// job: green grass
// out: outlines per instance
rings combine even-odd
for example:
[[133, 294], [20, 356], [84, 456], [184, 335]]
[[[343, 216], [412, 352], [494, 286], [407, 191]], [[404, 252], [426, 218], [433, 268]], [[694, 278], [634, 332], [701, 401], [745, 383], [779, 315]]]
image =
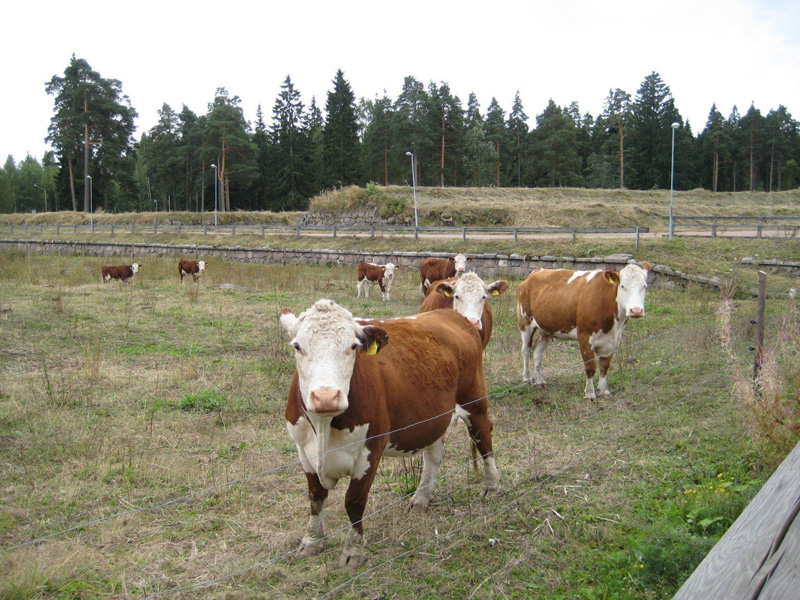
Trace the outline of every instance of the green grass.
[[[545, 358], [546, 390], [520, 386], [519, 336], [514, 321], [514, 289], [492, 301], [496, 329], [484, 356], [503, 495], [483, 501], [467, 460], [469, 451], [463, 426], [450, 434], [433, 504], [425, 516], [407, 516], [401, 497], [417, 485], [421, 459], [385, 459], [372, 488], [365, 527], [373, 570], [356, 579], [334, 567], [344, 536], [335, 532], [323, 555], [299, 561], [275, 558], [296, 548], [307, 520], [306, 485], [282, 416], [294, 359], [277, 321], [283, 306], [300, 312], [321, 296], [332, 297], [357, 314], [380, 317], [415, 313], [420, 303], [416, 272], [398, 272], [390, 302], [356, 300], [354, 271], [336, 267], [284, 267], [214, 261], [198, 287], [179, 286], [173, 259], [152, 258], [132, 285], [99, 282], [100, 259], [0, 253], [0, 335], [0, 549], [109, 515], [200, 493], [159, 509], [110, 520], [24, 548], [0, 554], [0, 598], [136, 598], [250, 569], [236, 578], [166, 597], [318, 597], [343, 584], [333, 597], [454, 598], [669, 598], [755, 493], [776, 464], [762, 448], [731, 378], [749, 377], [755, 300], [742, 296], [731, 318], [732, 342], [722, 345], [718, 295], [707, 289], [655, 287], [648, 292], [648, 317], [631, 323], [609, 373], [613, 399], [583, 402], [583, 375], [575, 344], [552, 343]], [[781, 318], [793, 310], [785, 299], [768, 300], [767, 338], [772, 344], [788, 328]], [[328, 501], [329, 532], [346, 524], [343, 480]], [[780, 393], [797, 393], [797, 361], [786, 359], [781, 368], [794, 375]], [[682, 250], [693, 270], [709, 258], [692, 247]], [[215, 286], [233, 282], [244, 287], [232, 293]]]

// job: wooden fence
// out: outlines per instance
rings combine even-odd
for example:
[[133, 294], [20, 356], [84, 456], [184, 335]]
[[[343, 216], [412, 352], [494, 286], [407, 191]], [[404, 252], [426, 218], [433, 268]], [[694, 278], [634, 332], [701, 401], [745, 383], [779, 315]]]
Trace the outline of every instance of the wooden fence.
[[[681, 235], [706, 235], [711, 237], [736, 236], [748, 235], [758, 238], [796, 238], [800, 229], [800, 217], [796, 216], [683, 216], [677, 217], [673, 216], [674, 227], [682, 229]], [[667, 225], [670, 217], [662, 217]]]

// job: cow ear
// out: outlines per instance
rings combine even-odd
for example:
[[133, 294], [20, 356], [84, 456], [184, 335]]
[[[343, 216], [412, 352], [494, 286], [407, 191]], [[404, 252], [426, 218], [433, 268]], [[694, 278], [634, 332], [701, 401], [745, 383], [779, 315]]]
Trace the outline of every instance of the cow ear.
[[386, 271], [386, 267], [384, 266], [382, 266], [381, 269], [382, 272], [385, 272]]
[[447, 282], [442, 281], [438, 283], [434, 289], [434, 291], [446, 297], [451, 297], [455, 294], [455, 290], [453, 285]]
[[642, 265], [642, 268], [645, 272], [645, 280], [647, 280], [652, 269], [652, 267], [649, 262], [645, 261]]
[[298, 319], [290, 309], [284, 308], [281, 312], [280, 319], [280, 323], [284, 330], [288, 333], [290, 333], [297, 322]]
[[473, 258], [471, 257], [467, 257], [466, 260], [468, 262], [472, 262]]
[[493, 296], [497, 296], [503, 293], [508, 290], [509, 286], [508, 282], [505, 280], [499, 280], [490, 284], [487, 288], [488, 293]]
[[389, 339], [388, 333], [381, 328], [373, 325], [363, 327], [361, 332], [357, 336], [364, 349], [365, 347], [367, 355], [372, 355], [376, 354], [388, 343]]
[[617, 285], [619, 282], [619, 273], [615, 271], [605, 271], [604, 277], [609, 284], [613, 285]]

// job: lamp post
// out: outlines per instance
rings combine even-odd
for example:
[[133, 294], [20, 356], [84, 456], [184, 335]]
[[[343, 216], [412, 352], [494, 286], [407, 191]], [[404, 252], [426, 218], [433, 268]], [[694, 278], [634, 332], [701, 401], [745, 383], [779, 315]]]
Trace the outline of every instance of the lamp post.
[[47, 212], [47, 196], [46, 189], [41, 187], [37, 184], [33, 184], [35, 188], [41, 189], [44, 193], [44, 212]]
[[92, 178], [90, 175], [86, 175], [86, 179], [88, 180], [90, 188], [90, 225], [93, 231], [93, 199]]
[[669, 241], [673, 241], [674, 227], [673, 207], [674, 201], [674, 164], [675, 142], [675, 132], [680, 125], [677, 121], [671, 124], [672, 134], [671, 168], [670, 183], [670, 198], [669, 221], [669, 235], [668, 237]]
[[214, 170], [214, 226], [217, 227], [217, 169], [217, 165], [213, 163], [210, 165]]
[[412, 182], [414, 205], [415, 231], [415, 239], [418, 239], [418, 227], [419, 229], [418, 220], [417, 200], [416, 191], [416, 179], [415, 156], [413, 152], [407, 151], [405, 154], [411, 158], [412, 178]]

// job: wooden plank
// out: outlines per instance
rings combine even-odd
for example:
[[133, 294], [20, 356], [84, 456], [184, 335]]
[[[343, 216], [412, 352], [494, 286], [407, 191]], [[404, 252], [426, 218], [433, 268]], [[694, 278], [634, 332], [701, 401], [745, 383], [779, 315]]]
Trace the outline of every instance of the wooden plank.
[[752, 600], [786, 600], [800, 598], [800, 475], [800, 444], [799, 442], [756, 496], [675, 595], [672, 600]]

